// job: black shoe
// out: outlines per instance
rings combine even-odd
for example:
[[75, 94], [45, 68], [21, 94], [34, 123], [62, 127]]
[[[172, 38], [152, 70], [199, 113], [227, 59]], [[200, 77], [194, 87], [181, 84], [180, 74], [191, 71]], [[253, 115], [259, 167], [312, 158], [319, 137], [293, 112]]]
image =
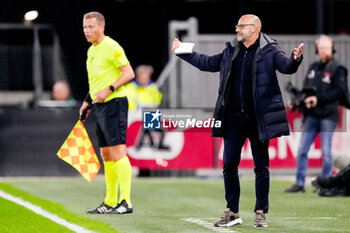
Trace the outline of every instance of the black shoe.
[[285, 191], [283, 192], [288, 193], [295, 193], [300, 192], [305, 193], [305, 190], [303, 186], [300, 186], [296, 184], [294, 184], [291, 188], [285, 189]]
[[85, 211], [89, 214], [102, 214], [107, 213], [112, 210], [113, 207], [110, 206], [103, 203], [101, 203], [100, 206], [97, 207], [93, 209]]
[[121, 203], [111, 209], [108, 213], [109, 214], [125, 214], [132, 213], [133, 211], [132, 205], [129, 206], [124, 199]]

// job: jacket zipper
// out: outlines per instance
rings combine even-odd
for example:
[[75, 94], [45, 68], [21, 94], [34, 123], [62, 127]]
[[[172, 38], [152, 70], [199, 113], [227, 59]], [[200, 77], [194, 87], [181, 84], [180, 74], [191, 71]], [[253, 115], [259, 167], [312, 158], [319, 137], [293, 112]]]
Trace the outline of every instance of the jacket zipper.
[[245, 61], [247, 53], [247, 51], [245, 51], [244, 54], [242, 68], [241, 77], [240, 90], [241, 106], [241, 110], [242, 114], [244, 112], [243, 99], [243, 77], [244, 71]]

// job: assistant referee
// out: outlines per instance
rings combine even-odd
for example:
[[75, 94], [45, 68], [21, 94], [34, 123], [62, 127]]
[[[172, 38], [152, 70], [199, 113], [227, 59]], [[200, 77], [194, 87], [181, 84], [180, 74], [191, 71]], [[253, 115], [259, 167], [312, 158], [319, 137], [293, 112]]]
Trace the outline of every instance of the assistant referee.
[[[83, 20], [83, 28], [86, 39], [92, 44], [88, 50], [86, 65], [88, 75], [89, 87], [89, 92], [82, 105], [79, 112], [81, 116], [92, 102], [92, 111], [96, 118], [97, 127], [96, 128], [97, 136], [101, 154], [104, 164], [106, 188], [106, 196], [101, 205], [93, 209], [87, 211], [87, 213], [94, 214], [101, 214], [105, 213], [114, 214], [124, 214], [133, 212], [130, 196], [131, 190], [131, 165], [126, 153], [126, 139], [128, 108], [128, 102], [123, 85], [129, 82], [135, 75], [122, 47], [114, 40], [104, 34], [105, 22], [104, 16], [98, 12], [89, 12], [84, 15]], [[91, 113], [88, 109], [86, 117]], [[118, 185], [120, 192], [118, 199]]]

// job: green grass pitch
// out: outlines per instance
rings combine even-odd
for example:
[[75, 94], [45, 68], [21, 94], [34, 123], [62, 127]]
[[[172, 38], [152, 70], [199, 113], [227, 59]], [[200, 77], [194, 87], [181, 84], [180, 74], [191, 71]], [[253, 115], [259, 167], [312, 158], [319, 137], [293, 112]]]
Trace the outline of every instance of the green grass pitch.
[[[211, 180], [191, 178], [134, 178], [132, 186], [132, 200], [135, 213], [127, 215], [91, 215], [85, 214], [85, 210], [96, 206], [104, 200], [104, 179], [100, 175], [91, 184], [80, 178], [15, 178], [3, 179], [0, 183], [0, 190], [30, 202], [73, 223], [95, 232], [118, 232], [123, 233], [134, 232], [151, 233], [158, 232], [162, 233], [179, 232], [214, 232], [216, 231], [182, 219], [193, 218], [212, 223], [219, 219], [225, 207], [223, 180]], [[350, 232], [350, 198], [346, 197], [328, 198], [320, 197], [313, 193], [311, 187], [307, 187], [307, 193], [289, 194], [282, 193], [284, 189], [293, 183], [289, 181], [278, 180], [272, 178], [270, 192], [270, 208], [267, 218], [269, 227], [265, 229], [258, 229], [253, 227], [254, 215], [253, 211], [255, 202], [254, 179], [241, 179], [240, 213], [243, 221], [242, 225], [229, 228], [230, 230], [243, 233], [248, 232], [305, 232], [309, 233], [316, 232]], [[0, 198], [0, 232], [4, 233], [11, 232], [73, 232], [59, 225], [7, 200]]]

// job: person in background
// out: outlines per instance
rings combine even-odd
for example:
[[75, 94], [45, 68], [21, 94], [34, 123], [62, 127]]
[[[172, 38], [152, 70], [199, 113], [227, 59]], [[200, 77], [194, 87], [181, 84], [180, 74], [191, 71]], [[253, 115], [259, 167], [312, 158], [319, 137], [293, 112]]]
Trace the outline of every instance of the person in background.
[[311, 183], [316, 189], [319, 195], [322, 196], [332, 197], [335, 196], [350, 196], [350, 164], [347, 165], [347, 166], [338, 172], [335, 176], [329, 177], [323, 177], [319, 176], [314, 180]]
[[[140, 65], [135, 69], [136, 77], [133, 81], [126, 85], [126, 91], [129, 102], [129, 110], [133, 111], [134, 110], [144, 108], [155, 108], [159, 106], [161, 102], [162, 95], [157, 86], [152, 80], [152, 76], [154, 71], [153, 67], [149, 65]], [[164, 144], [165, 133], [163, 129], [143, 129], [140, 137], [137, 143], [136, 147], [139, 151], [144, 144], [144, 142], [146, 135], [149, 139], [151, 147], [155, 147], [162, 150], [167, 150], [170, 148]], [[153, 138], [152, 133], [155, 132], [160, 132], [160, 139], [158, 144], [156, 145]]]
[[68, 84], [66, 81], [61, 80], [56, 82], [55, 82], [52, 88], [52, 100], [54, 101], [58, 101], [62, 102], [64, 107], [72, 107], [77, 105], [77, 101], [76, 100], [72, 98], [69, 85]]
[[68, 82], [62, 81], [59, 81], [55, 82], [52, 88], [52, 99], [58, 101], [65, 101], [69, 99], [70, 97], [70, 89], [67, 83]]
[[316, 51], [320, 59], [312, 64], [310, 66], [306, 75], [303, 89], [312, 89], [316, 92], [313, 95], [306, 97], [303, 104], [300, 109], [303, 114], [303, 130], [299, 146], [297, 158], [297, 166], [296, 179], [295, 183], [292, 187], [285, 189], [285, 193], [290, 193], [305, 192], [305, 180], [308, 161], [307, 155], [309, 150], [317, 135], [320, 134], [322, 155], [322, 171], [320, 177], [324, 178], [331, 177], [333, 170], [332, 143], [333, 135], [339, 120], [338, 104], [349, 107], [347, 84], [347, 69], [343, 66], [333, 57], [334, 53], [334, 45], [332, 37], [321, 35], [316, 41]]
[[133, 111], [137, 109], [151, 107], [149, 108], [157, 107], [161, 104], [162, 95], [157, 86], [152, 80], [151, 78], [153, 74], [154, 70], [152, 66], [148, 65], [139, 65], [135, 70], [136, 78], [126, 85], [127, 95], [129, 103], [129, 110]]

